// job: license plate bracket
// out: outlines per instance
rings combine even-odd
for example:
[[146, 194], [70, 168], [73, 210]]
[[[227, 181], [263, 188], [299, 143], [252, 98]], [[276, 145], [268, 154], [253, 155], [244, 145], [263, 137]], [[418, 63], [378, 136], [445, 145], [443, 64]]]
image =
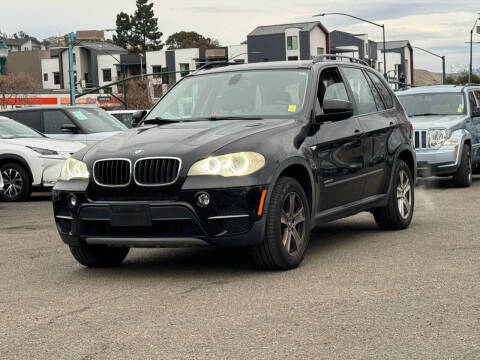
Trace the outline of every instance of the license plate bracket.
[[143, 205], [120, 205], [110, 206], [111, 216], [111, 225], [114, 227], [147, 227], [152, 225], [152, 219], [150, 211], [150, 206], [141, 204]]

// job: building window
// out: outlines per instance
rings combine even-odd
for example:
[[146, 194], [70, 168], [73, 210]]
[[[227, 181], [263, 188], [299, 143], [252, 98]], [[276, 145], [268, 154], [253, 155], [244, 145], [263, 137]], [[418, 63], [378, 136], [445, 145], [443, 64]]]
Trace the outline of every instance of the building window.
[[298, 37], [296, 36], [288, 36], [287, 39], [287, 50], [297, 50], [298, 48]]
[[317, 47], [317, 55], [323, 55], [325, 52], [323, 47]]
[[76, 65], [76, 54], [74, 53], [72, 54], [73, 60], [73, 65]]
[[[157, 73], [161, 73], [162, 71], [162, 67], [158, 65], [154, 65], [153, 67], [152, 65], [152, 71], [154, 74]], [[152, 75], [154, 76], [152, 77], [157, 79], [161, 77], [161, 75]]]
[[234, 59], [234, 62], [237, 63], [245, 63], [245, 59]]
[[288, 59], [288, 61], [297, 61], [298, 60], [298, 56], [289, 56]]
[[162, 85], [156, 84], [157, 85], [153, 85], [153, 94], [154, 98], [160, 98], [163, 94], [163, 92]]
[[189, 64], [179, 64], [180, 66], [180, 75], [183, 77], [189, 74]]
[[112, 81], [111, 70], [112, 69], [102, 69], [103, 77], [103, 81], [106, 82], [110, 82]]
[[54, 84], [56, 85], [60, 85], [60, 74], [59, 72], [55, 72], [53, 73], [54, 79]]
[[48, 82], [48, 73], [44, 73], [43, 78], [45, 82]]

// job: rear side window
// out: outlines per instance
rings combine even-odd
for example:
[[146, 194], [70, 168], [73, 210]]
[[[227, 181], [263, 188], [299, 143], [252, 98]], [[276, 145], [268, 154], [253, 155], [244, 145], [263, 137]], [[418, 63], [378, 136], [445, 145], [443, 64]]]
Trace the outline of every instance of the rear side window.
[[67, 125], [74, 124], [67, 115], [61, 110], [47, 110], [43, 112], [43, 116], [44, 134], [63, 134], [61, 129], [63, 125]]
[[370, 79], [371, 79], [381, 96], [387, 109], [389, 109], [393, 107], [393, 101], [392, 96], [390, 92], [387, 88], [385, 84], [380, 80], [379, 76], [369, 71], [367, 71], [367, 73]]
[[470, 112], [472, 113], [475, 108], [476, 110], [477, 105], [473, 92], [469, 92], [469, 96]]
[[43, 127], [41, 121], [41, 115], [40, 111], [17, 111], [16, 114], [15, 120], [23, 124], [33, 128], [43, 133]]
[[344, 67], [343, 69], [345, 76], [354, 96], [358, 111], [359, 115], [370, 113], [377, 112], [377, 108], [375, 100], [369, 85], [361, 69], [348, 67]]
[[367, 75], [366, 78], [369, 84], [377, 106], [377, 110], [380, 111], [382, 111], [386, 109], [383, 100], [372, 81]]
[[10, 119], [16, 120], [16, 116], [15, 112], [0, 112], [0, 116], [4, 116]]

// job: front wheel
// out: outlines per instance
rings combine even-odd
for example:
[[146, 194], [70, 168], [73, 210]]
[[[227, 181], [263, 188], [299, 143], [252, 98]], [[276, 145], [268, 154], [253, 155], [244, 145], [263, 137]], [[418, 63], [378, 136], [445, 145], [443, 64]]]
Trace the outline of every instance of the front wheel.
[[27, 171], [23, 166], [16, 163], [7, 163], [0, 168], [0, 174], [3, 178], [4, 186], [3, 192], [0, 196], [4, 201], [8, 201], [10, 202], [26, 200], [30, 197], [32, 185], [31, 182], [30, 177]]
[[87, 267], [104, 267], [117, 266], [121, 264], [128, 254], [130, 248], [126, 247], [110, 247], [103, 245], [96, 245], [82, 244], [78, 246], [70, 246], [70, 250], [74, 258], [81, 264]]
[[281, 177], [276, 184], [271, 195], [270, 203], [266, 217], [266, 229], [264, 238], [262, 244], [253, 249], [254, 259], [259, 266], [266, 269], [275, 270], [286, 270], [296, 268], [301, 262], [308, 246], [310, 225], [310, 213], [308, 201], [304, 190], [297, 180], [289, 177]]
[[456, 187], [470, 187], [472, 183], [472, 164], [471, 157], [470, 146], [464, 145], [462, 152], [462, 156], [460, 165], [457, 171], [453, 176], [453, 180]]
[[393, 185], [388, 196], [388, 203], [384, 207], [372, 209], [375, 220], [379, 228], [387, 230], [401, 230], [407, 228], [411, 222], [414, 210], [414, 189], [413, 178], [409, 166], [403, 161], [399, 159], [393, 173]]

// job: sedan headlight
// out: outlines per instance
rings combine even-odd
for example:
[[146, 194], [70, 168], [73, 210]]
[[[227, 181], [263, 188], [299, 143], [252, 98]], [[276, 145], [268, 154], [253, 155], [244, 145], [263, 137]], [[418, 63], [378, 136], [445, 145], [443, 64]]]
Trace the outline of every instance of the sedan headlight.
[[60, 175], [59, 180], [68, 181], [74, 179], [89, 179], [89, 173], [86, 164], [83, 162], [72, 158], [68, 158], [65, 162]]
[[53, 150], [46, 149], [34, 147], [26, 146], [30, 149], [42, 155], [47, 156], [53, 156], [58, 155], [58, 152]]
[[443, 144], [447, 138], [447, 133], [446, 129], [432, 129], [434, 130], [429, 130], [429, 140], [430, 148], [438, 148], [443, 145]]
[[240, 153], [235, 153], [218, 156], [210, 157], [197, 162], [191, 167], [187, 176], [204, 175], [217, 175], [225, 177], [243, 176], [251, 174], [262, 168], [265, 164], [265, 160], [262, 155], [254, 152], [238, 152]]

